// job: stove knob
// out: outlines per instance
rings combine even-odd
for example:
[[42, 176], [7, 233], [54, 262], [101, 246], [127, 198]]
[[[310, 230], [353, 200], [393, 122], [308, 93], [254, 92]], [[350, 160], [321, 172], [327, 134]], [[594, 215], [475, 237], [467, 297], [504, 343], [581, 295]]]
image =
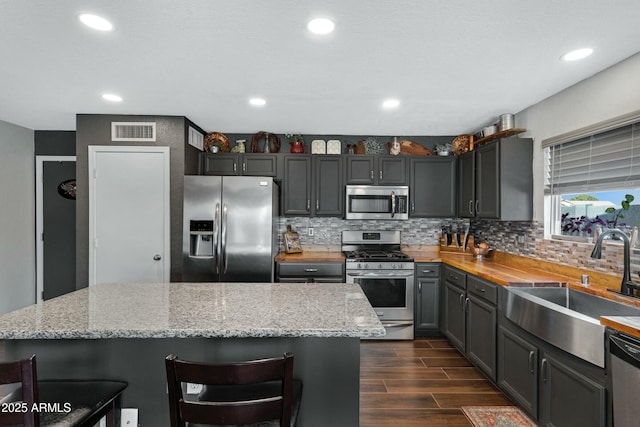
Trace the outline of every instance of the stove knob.
[[369, 267], [368, 263], [367, 265], [366, 263], [364, 266], [365, 269], [368, 269]]
[[358, 269], [362, 269], [362, 266], [359, 262], [357, 266]]
[[381, 265], [380, 263], [378, 266], [379, 269], [382, 269], [383, 267], [382, 263]]

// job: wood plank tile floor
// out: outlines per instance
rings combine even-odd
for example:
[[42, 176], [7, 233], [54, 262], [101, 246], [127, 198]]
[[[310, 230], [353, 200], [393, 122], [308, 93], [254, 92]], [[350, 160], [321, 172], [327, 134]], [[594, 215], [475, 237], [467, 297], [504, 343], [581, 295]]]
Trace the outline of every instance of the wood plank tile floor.
[[478, 406], [491, 405], [502, 406], [514, 404], [494, 386], [479, 370], [474, 367], [444, 337], [418, 338], [413, 341], [361, 341], [360, 427], [417, 427], [472, 426], [460, 408], [464, 406]]

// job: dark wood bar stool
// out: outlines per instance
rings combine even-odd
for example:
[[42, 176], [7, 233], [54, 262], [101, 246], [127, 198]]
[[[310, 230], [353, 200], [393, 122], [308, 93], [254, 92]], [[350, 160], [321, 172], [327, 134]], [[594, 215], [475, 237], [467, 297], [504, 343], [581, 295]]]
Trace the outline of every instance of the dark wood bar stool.
[[[300, 403], [302, 391], [302, 382], [293, 378], [293, 366], [294, 356], [287, 352], [283, 357], [255, 360], [235, 363], [209, 364], [180, 360], [174, 355], [168, 355], [166, 362], [171, 423], [171, 427], [181, 427], [197, 425], [253, 425], [262, 427], [273, 426], [289, 427], [295, 425]], [[182, 388], [182, 383], [193, 383], [205, 385], [197, 400], [184, 400]]]
[[60, 380], [37, 381], [36, 356], [12, 362], [0, 363], [0, 384], [21, 384], [21, 386], [2, 399], [4, 411], [0, 411], [0, 426], [21, 425], [25, 427], [64, 426], [93, 427], [105, 415], [108, 427], [115, 427], [115, 416], [120, 407], [120, 396], [127, 386], [127, 382], [99, 380], [92, 381]]

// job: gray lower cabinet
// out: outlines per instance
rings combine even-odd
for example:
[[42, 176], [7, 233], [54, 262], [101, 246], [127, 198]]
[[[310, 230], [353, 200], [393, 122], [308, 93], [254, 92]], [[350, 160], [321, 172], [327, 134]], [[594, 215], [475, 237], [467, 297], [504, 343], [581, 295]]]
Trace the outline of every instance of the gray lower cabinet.
[[276, 281], [280, 282], [299, 283], [344, 283], [344, 262], [318, 262], [314, 263], [310, 262], [288, 262], [284, 261], [276, 263]]
[[492, 380], [496, 379], [497, 311], [497, 285], [472, 275], [468, 275], [461, 271], [445, 265], [444, 272], [444, 301], [445, 311], [443, 332], [458, 349], [464, 353], [469, 360], [486, 374]]
[[[498, 386], [541, 425], [561, 427], [583, 426], [588, 427], [600, 427], [607, 426], [606, 378], [603, 372], [599, 373], [597, 368], [587, 362], [579, 361], [570, 356], [563, 356], [560, 351], [547, 344], [531, 341], [515, 327], [507, 328], [501, 325], [498, 334]], [[592, 376], [587, 376], [590, 371]]]
[[457, 158], [453, 156], [444, 157], [440, 156], [422, 156], [409, 158], [410, 166], [410, 217], [456, 217], [456, 206]]
[[202, 174], [206, 175], [227, 176], [234, 175], [277, 177], [277, 166], [277, 156], [273, 154], [238, 154], [234, 153], [230, 154], [220, 154], [204, 153], [201, 158], [202, 168]]
[[440, 263], [416, 263], [415, 268], [416, 292], [415, 317], [414, 322], [416, 336], [425, 336], [439, 334], [440, 328]]
[[443, 268], [443, 319], [442, 332], [450, 341], [455, 346], [464, 353], [465, 351], [465, 318], [464, 301], [466, 294], [466, 281], [467, 277], [466, 273], [446, 265]]

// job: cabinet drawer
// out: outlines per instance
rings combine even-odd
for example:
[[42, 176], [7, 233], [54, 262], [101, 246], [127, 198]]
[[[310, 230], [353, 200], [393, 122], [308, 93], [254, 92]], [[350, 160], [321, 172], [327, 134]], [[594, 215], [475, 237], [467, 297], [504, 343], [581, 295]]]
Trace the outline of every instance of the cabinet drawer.
[[467, 276], [465, 272], [462, 271], [449, 266], [444, 266], [444, 272], [443, 279], [463, 289], [466, 289], [466, 280]]
[[475, 295], [493, 304], [497, 304], [497, 285], [493, 283], [478, 278], [470, 275], [467, 279], [467, 292]]
[[344, 264], [340, 263], [323, 262], [319, 263], [301, 263], [299, 262], [289, 263], [283, 262], [285, 263], [278, 263], [278, 277], [321, 277], [325, 276], [342, 277]]
[[417, 263], [415, 269], [416, 267], [416, 277], [439, 277], [440, 273], [440, 264], [428, 263]]

